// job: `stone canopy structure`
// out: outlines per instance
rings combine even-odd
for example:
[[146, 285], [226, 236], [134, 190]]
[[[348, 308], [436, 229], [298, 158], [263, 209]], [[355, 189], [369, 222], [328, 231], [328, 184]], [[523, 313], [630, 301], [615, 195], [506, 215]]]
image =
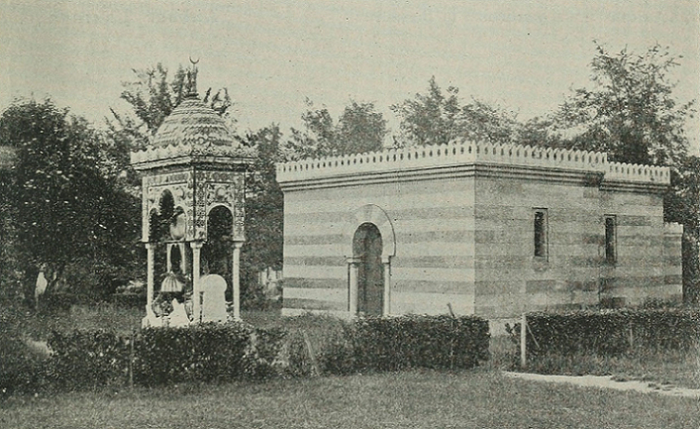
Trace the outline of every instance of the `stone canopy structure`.
[[291, 315], [311, 310], [345, 315], [368, 314], [440, 313], [475, 314], [493, 319], [513, 317], [524, 311], [580, 307], [599, 304], [634, 305], [650, 298], [673, 300], [681, 298], [681, 225], [664, 225], [662, 195], [670, 181], [669, 168], [609, 162], [605, 153], [547, 149], [535, 147], [464, 142], [436, 145], [278, 164], [276, 177], [284, 193], [284, 314]]
[[[148, 262], [147, 297], [145, 326], [161, 326], [161, 321], [153, 306], [156, 292], [184, 295], [185, 305], [193, 322], [205, 321], [217, 316], [202, 314], [202, 300], [208, 299], [200, 284], [202, 274], [219, 274], [232, 286], [233, 318], [239, 318], [239, 254], [245, 238], [244, 232], [245, 174], [252, 160], [250, 154], [234, 141], [222, 118], [212, 109], [202, 102], [194, 89], [172, 112], [163, 122], [147, 149], [131, 153], [131, 163], [142, 176], [142, 241], [146, 244]], [[164, 277], [160, 290], [156, 291], [156, 270]]]

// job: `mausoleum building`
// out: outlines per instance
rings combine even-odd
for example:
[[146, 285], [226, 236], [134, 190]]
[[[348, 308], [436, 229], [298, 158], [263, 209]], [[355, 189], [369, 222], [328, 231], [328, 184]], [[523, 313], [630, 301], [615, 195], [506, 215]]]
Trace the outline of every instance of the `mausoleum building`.
[[609, 162], [605, 153], [549, 149], [536, 147], [455, 142], [447, 145], [419, 147], [278, 164], [276, 177], [284, 193], [284, 263], [283, 314], [292, 315], [310, 311], [329, 312], [340, 316], [421, 313], [474, 314], [492, 319], [513, 317], [524, 311], [575, 308], [602, 304], [637, 305], [648, 299], [679, 300], [682, 295], [681, 268], [681, 225], [663, 223], [663, 194], [670, 182], [669, 168]]

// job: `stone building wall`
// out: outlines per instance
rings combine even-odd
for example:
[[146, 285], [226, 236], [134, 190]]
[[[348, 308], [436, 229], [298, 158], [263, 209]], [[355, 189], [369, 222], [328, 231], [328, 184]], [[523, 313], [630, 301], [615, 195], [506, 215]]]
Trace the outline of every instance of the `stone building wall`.
[[[402, 250], [391, 256], [391, 313], [444, 313], [448, 311], [447, 302], [459, 313], [469, 314], [474, 312], [473, 223], [473, 179], [456, 179], [445, 178], [433, 180], [391, 180], [384, 183], [315, 189], [285, 192], [283, 298], [285, 313], [292, 314], [297, 310], [329, 310], [333, 312], [348, 312], [348, 258], [353, 256], [348, 242], [352, 242], [352, 233], [364, 222], [357, 219], [367, 205], [376, 207], [385, 213], [393, 228], [396, 248]], [[392, 238], [382, 233], [385, 248]]]
[[[476, 270], [475, 301], [476, 313], [490, 318], [511, 316], [525, 310], [569, 309], [598, 304], [601, 300], [610, 305], [640, 305], [647, 299], [681, 299], [682, 289], [680, 274], [680, 228], [665, 227], [663, 221], [663, 202], [660, 194], [627, 189], [619, 185], [587, 183], [585, 175], [569, 183], [550, 182], [538, 173], [531, 172], [528, 176], [505, 178], [486, 174], [476, 179]], [[547, 209], [547, 251], [545, 257], [534, 257], [534, 212], [539, 209]], [[606, 260], [605, 237], [605, 217], [615, 219], [615, 261]]]
[[[616, 264], [603, 264], [601, 271], [601, 288], [603, 297], [618, 300], [620, 304], [633, 305], [640, 305], [647, 299], [680, 300], [682, 296], [682, 288], [680, 264], [680, 238], [677, 243], [677, 258], [673, 257], [674, 251], [666, 246], [672, 227], [665, 227], [663, 220], [663, 197], [659, 194], [646, 194], [618, 187], [601, 192], [601, 206], [606, 214], [616, 214], [618, 225], [617, 237], [618, 245], [618, 256]], [[666, 276], [666, 272], [677, 271], [677, 275]]]
[[[604, 300], [617, 304], [638, 304], [649, 298], [672, 299], [680, 297], [680, 228], [664, 227], [661, 193], [669, 183], [668, 168], [609, 163], [606, 154], [501, 145], [462, 143], [303, 161], [278, 165], [278, 179], [285, 195], [284, 314], [296, 314], [306, 311], [327, 311], [346, 316], [352, 307], [353, 261], [353, 233], [362, 225], [369, 222], [378, 226], [382, 237], [386, 284], [384, 314], [441, 313], [476, 314], [491, 318], [513, 317], [524, 310], [556, 309], [595, 305]], [[546, 214], [546, 255], [535, 256], [534, 219], [536, 210]], [[606, 217], [614, 222], [614, 260], [606, 259]]]
[[[538, 309], [577, 303], [597, 303], [597, 262], [600, 243], [600, 216], [596, 188], [583, 187], [577, 180], [570, 183], [545, 182], [533, 177], [501, 178], [496, 176], [479, 177], [476, 182], [477, 204], [475, 216], [478, 233], [476, 242], [477, 266], [476, 300], [477, 314], [487, 317], [503, 317], [515, 315], [526, 309]], [[534, 257], [534, 214], [536, 209], [546, 210], [546, 256]]]

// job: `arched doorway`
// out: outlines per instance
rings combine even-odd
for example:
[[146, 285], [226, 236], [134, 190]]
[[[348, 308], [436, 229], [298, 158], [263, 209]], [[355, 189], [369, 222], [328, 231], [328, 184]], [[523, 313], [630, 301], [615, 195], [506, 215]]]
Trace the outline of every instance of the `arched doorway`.
[[381, 234], [377, 226], [371, 223], [363, 223], [355, 232], [353, 239], [353, 257], [357, 262], [357, 313], [367, 315], [382, 315], [384, 310], [384, 267], [382, 260], [383, 243]]
[[233, 225], [233, 217], [231, 211], [226, 206], [215, 206], [209, 213], [207, 219], [207, 240], [202, 249], [202, 261], [204, 274], [217, 274], [223, 276], [225, 279], [230, 280], [231, 267], [232, 261], [231, 257]]

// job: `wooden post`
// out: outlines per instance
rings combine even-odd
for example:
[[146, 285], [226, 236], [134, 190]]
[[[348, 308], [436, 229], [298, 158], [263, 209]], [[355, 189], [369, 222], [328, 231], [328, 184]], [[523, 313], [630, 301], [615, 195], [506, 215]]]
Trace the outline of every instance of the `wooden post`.
[[527, 348], [526, 344], [527, 338], [527, 320], [526, 313], [523, 313], [521, 318], [520, 341], [521, 367], [521, 368], [525, 368], [527, 365], [527, 352], [526, 348]]
[[311, 376], [316, 376], [320, 375], [320, 371], [318, 365], [315, 353], [313, 349], [312, 344], [306, 332], [307, 331], [302, 331], [303, 338], [308, 352], [309, 358], [311, 365]]

